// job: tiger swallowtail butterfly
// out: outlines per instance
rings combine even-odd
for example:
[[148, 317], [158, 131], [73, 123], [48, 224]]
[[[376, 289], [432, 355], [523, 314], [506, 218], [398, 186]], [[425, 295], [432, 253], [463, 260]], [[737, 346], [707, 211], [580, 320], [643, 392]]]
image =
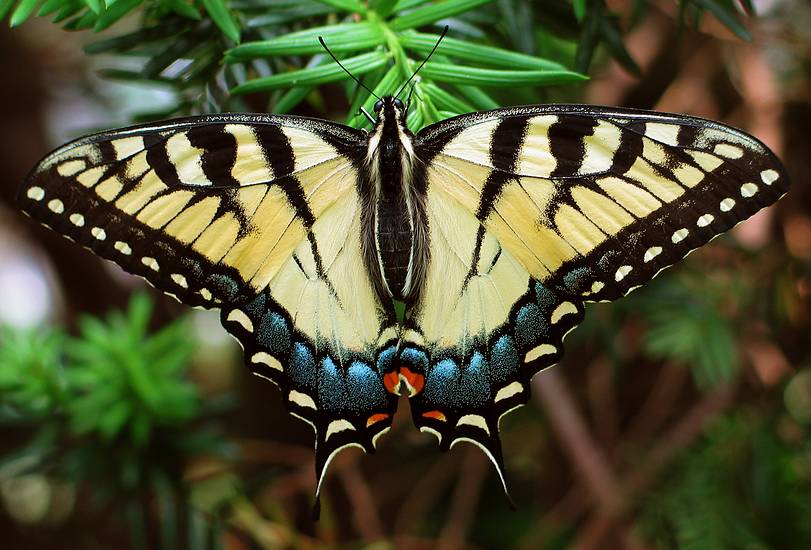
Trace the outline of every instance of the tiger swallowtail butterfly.
[[397, 97], [385, 96], [375, 106], [375, 124], [368, 132], [320, 119], [259, 114], [208, 115], [130, 127], [83, 137], [53, 151], [34, 168], [18, 194], [24, 212], [188, 305], [221, 310], [221, 323], [242, 344], [249, 369], [279, 386], [289, 411], [315, 428], [317, 496], [330, 460], [342, 449], [352, 445], [373, 453], [378, 437], [390, 428], [400, 394], [409, 396], [415, 426], [436, 436], [443, 451], [462, 440], [478, 444], [495, 466], [506, 491], [498, 420], [528, 400], [532, 375], [562, 359], [564, 335], [583, 320], [585, 302], [617, 300], [709, 240], [782, 197], [790, 185], [782, 164], [760, 141], [730, 126], [687, 116], [587, 105], [536, 105], [465, 114], [429, 126], [414, 134], [405, 125], [406, 108]]

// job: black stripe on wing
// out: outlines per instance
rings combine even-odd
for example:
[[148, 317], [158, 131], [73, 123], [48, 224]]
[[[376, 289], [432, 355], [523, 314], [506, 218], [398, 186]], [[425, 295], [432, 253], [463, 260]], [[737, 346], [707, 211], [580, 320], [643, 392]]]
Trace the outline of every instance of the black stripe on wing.
[[[577, 201], [571, 199], [571, 190], [578, 187], [587, 188], [619, 204], [633, 221], [591, 250], [564, 263], [548, 280], [548, 284], [579, 295], [589, 301], [608, 301], [616, 299], [648, 281], [663, 269], [676, 263], [692, 251], [778, 200], [789, 189], [789, 179], [783, 166], [773, 153], [755, 138], [723, 125], [685, 117], [657, 118], [646, 120], [612, 120], [622, 129], [621, 142], [608, 173], [643, 192], [649, 192], [663, 203], [643, 216], [629, 205], [629, 198], [620, 199], [600, 185], [602, 175], [574, 177], [561, 182], [569, 193], [560, 194], [559, 201], [577, 207]], [[656, 194], [656, 187], [635, 176], [633, 167], [640, 159], [646, 160], [661, 181], [672, 182], [680, 195], [669, 201]], [[657, 142], [664, 154], [664, 162], [658, 162], [645, 152], [646, 140]], [[663, 141], [658, 141], [656, 131], [669, 128], [673, 132]]]
[[[236, 269], [220, 264], [215, 265], [207, 258], [169, 236], [117, 211], [90, 191], [78, 186], [66, 185], [49, 187], [47, 194], [31, 193], [32, 189], [44, 189], [35, 185], [29, 188], [28, 196], [20, 201], [26, 214], [104, 258], [112, 260], [128, 272], [144, 278], [149, 283], [189, 305], [209, 308], [218, 307], [225, 302], [238, 302], [253, 294]], [[42, 183], [40, 179], [33, 183]]]
[[[467, 181], [471, 185], [479, 185], [479, 202], [474, 211], [488, 230], [508, 186], [513, 191], [508, 201], [520, 200], [504, 210], [525, 214], [535, 208], [534, 216], [523, 219], [505, 219], [501, 227], [512, 226], [538, 264], [526, 266], [532, 274], [552, 273], [543, 279], [586, 300], [613, 300], [650, 279], [661, 269], [673, 264], [695, 248], [779, 199], [787, 190], [790, 182], [780, 161], [757, 139], [733, 128], [707, 120], [679, 115], [591, 106], [553, 105], [512, 108], [460, 116], [428, 127], [418, 134], [418, 152], [429, 162], [442, 162], [441, 154], [492, 170], [483, 182]], [[549, 242], [539, 232], [536, 239], [531, 236], [533, 224], [553, 229], [557, 243]], [[508, 136], [503, 130], [509, 126], [520, 128]], [[489, 148], [472, 142], [489, 139]], [[533, 207], [540, 196], [546, 203]], [[527, 194], [516, 189], [526, 186]]]
[[581, 169], [586, 152], [583, 139], [593, 135], [597, 124], [597, 119], [587, 117], [562, 114], [557, 117], [557, 122], [549, 127], [548, 136], [551, 154], [557, 161], [555, 169], [551, 172], [551, 177], [556, 178], [574, 177]]
[[[364, 134], [339, 125], [295, 117], [275, 117], [259, 115], [218, 115], [176, 120], [97, 134], [76, 140], [48, 154], [28, 176], [17, 198], [24, 212], [52, 228], [192, 306], [216, 307], [223, 302], [245, 299], [255, 294], [237, 268], [219, 262], [235, 243], [255, 229], [251, 216], [273, 185], [284, 190], [288, 205], [308, 231], [314, 218], [295, 173], [331, 156], [356, 155]], [[295, 139], [306, 140], [308, 157], [297, 163]]]

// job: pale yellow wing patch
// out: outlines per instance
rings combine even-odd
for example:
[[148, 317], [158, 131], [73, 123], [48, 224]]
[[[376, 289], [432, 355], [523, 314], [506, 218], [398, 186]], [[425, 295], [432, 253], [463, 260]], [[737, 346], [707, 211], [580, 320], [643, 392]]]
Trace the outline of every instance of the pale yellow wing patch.
[[320, 256], [324, 277], [320, 277], [311, 242], [306, 240], [300, 242], [291, 256], [285, 260], [268, 284], [272, 298], [285, 309], [293, 320], [293, 324], [314, 342], [316, 346], [328, 346], [341, 362], [346, 352], [367, 352], [374, 349], [381, 326], [382, 311], [369, 279], [361, 253], [360, 234], [360, 200], [354, 192], [347, 192], [319, 217], [312, 229], [317, 250]]
[[464, 347], [475, 338], [484, 337], [506, 321], [514, 303], [528, 288], [529, 274], [492, 233], [484, 233], [479, 260], [473, 265], [479, 223], [472, 214], [445, 192], [444, 188], [436, 186], [429, 191], [426, 204], [429, 222], [429, 237], [431, 244], [431, 261], [420, 301], [416, 308], [416, 320], [429, 349], [453, 348], [460, 345]]

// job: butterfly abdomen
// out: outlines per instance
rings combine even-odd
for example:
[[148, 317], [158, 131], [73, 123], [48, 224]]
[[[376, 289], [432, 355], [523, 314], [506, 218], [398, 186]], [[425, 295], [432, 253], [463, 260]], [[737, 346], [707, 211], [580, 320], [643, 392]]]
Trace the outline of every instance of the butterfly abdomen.
[[378, 212], [376, 238], [385, 280], [394, 297], [403, 298], [408, 290], [406, 286], [414, 243], [412, 226], [413, 222], [409, 214], [404, 200], [391, 199], [383, 197], [378, 204]]

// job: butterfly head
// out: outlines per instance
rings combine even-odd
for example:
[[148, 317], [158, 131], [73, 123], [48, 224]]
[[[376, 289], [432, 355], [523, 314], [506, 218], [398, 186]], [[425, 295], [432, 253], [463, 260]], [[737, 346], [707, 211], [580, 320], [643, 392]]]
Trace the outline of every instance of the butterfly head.
[[378, 125], [384, 120], [389, 120], [401, 123], [406, 116], [407, 110], [403, 102], [399, 98], [392, 96], [382, 96], [374, 105], [374, 109]]

